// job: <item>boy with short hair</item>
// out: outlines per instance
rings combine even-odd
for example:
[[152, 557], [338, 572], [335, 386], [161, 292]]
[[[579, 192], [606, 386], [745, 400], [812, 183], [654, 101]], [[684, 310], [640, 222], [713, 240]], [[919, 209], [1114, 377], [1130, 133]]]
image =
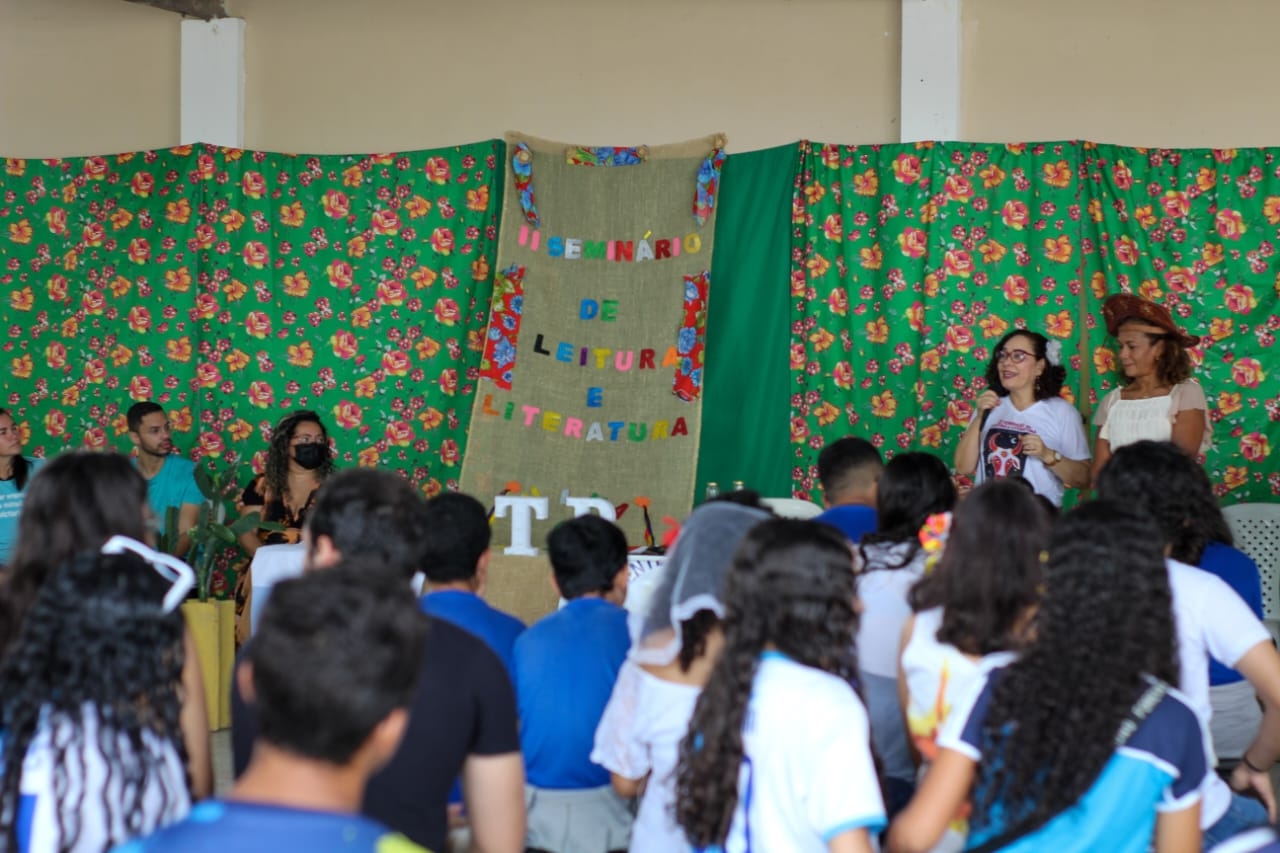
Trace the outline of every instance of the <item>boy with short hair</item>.
[[473, 497], [460, 493], [446, 492], [426, 501], [424, 553], [421, 566], [427, 580], [427, 590], [420, 600], [421, 609], [428, 614], [452, 623], [482, 639], [501, 659], [514, 680], [514, 645], [526, 627], [519, 619], [489, 605], [482, 597], [485, 591], [490, 557], [491, 529], [485, 507]]
[[236, 675], [241, 691], [252, 699], [259, 732], [250, 766], [226, 797], [197, 804], [187, 819], [119, 849], [126, 852], [212, 853], [231, 849], [248, 851], [325, 850], [375, 851], [388, 849], [389, 842], [406, 853], [424, 849], [359, 813], [366, 781], [395, 754], [405, 729], [423, 655], [426, 624], [409, 589], [391, 574], [347, 565], [277, 584], [249, 650]]
[[877, 515], [876, 510], [877, 484], [883, 469], [883, 461], [877, 448], [867, 440], [851, 436], [847, 436], [825, 446], [818, 456], [818, 472], [823, 491], [826, 510], [813, 520], [837, 527], [853, 544], [858, 544], [864, 534], [877, 530]]
[[526, 764], [528, 821], [526, 844], [529, 849], [574, 853], [604, 853], [627, 848], [632, 817], [626, 803], [613, 792], [608, 771], [590, 760], [595, 732], [630, 646], [626, 611], [622, 609], [628, 576], [626, 539], [617, 526], [597, 516], [586, 515], [558, 524], [546, 541], [556, 587], [567, 604], [527, 629], [515, 643], [517, 701], [521, 720], [521, 742]]

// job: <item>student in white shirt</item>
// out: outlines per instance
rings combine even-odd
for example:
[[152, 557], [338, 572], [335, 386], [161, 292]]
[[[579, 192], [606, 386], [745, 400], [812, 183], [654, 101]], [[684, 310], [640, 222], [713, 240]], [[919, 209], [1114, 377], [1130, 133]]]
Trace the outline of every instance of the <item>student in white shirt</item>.
[[610, 770], [614, 790], [623, 797], [640, 797], [628, 848], [631, 853], [662, 853], [687, 847], [683, 832], [675, 821], [675, 773], [680, 741], [685, 737], [695, 704], [723, 646], [723, 582], [736, 549], [751, 528], [771, 517], [767, 511], [724, 501], [712, 501], [694, 511], [683, 525], [661, 568], [657, 587], [646, 611], [629, 616], [632, 645], [596, 732], [591, 760]]
[[[1240, 597], [1222, 580], [1181, 561], [1203, 550], [1203, 526], [1190, 523], [1213, 488], [1202, 467], [1173, 442], [1141, 441], [1116, 449], [1096, 481], [1100, 497], [1151, 515], [1164, 538], [1177, 634], [1181, 674], [1178, 686], [1206, 724], [1213, 714], [1209, 696], [1209, 656], [1238, 671], [1251, 683], [1264, 707], [1262, 724], [1226, 783], [1216, 774], [1210, 773], [1204, 787], [1201, 818], [1206, 848], [1247, 828], [1276, 820], [1276, 805], [1269, 771], [1280, 758], [1280, 658], [1266, 629]], [[1247, 791], [1261, 800], [1243, 796]]]
[[884, 809], [871, 754], [866, 711], [851, 685], [857, 669], [852, 646], [857, 623], [852, 556], [847, 540], [834, 528], [814, 522], [778, 519], [755, 526], [739, 549], [725, 584], [725, 647], [698, 701], [681, 749], [677, 778], [677, 818], [694, 849], [742, 853], [748, 849], [802, 853], [871, 853], [874, 835], [885, 825]]

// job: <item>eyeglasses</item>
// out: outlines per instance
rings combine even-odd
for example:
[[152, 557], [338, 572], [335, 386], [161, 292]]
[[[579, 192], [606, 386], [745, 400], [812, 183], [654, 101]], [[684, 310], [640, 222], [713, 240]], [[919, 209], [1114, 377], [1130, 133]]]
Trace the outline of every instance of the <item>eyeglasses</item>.
[[1029, 358], [1034, 359], [1036, 354], [1024, 350], [1016, 349], [1009, 350], [1001, 349], [996, 353], [997, 362], [1002, 363], [1007, 360], [1011, 361], [1015, 364], [1020, 364]]
[[170, 614], [181, 604], [195, 584], [195, 573], [189, 565], [173, 556], [157, 551], [130, 537], [116, 534], [101, 547], [101, 554], [112, 555], [131, 553], [143, 559], [163, 578], [172, 584], [163, 601], [163, 611]]

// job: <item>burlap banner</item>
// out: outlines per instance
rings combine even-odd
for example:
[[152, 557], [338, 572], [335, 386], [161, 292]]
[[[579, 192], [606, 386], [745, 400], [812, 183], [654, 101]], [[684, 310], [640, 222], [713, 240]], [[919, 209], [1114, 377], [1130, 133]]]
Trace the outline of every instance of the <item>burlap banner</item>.
[[[493, 299], [461, 483], [462, 489], [490, 502], [499, 494], [543, 495], [550, 500], [550, 519], [534, 523], [533, 542], [539, 544], [555, 522], [573, 514], [564, 497], [600, 497], [617, 506], [619, 523], [635, 546], [660, 533], [662, 516], [680, 517], [691, 508], [701, 420], [702, 367], [714, 232], [714, 203], [724, 156], [723, 136], [655, 148], [583, 148], [509, 133], [505, 200]], [[495, 520], [495, 542], [506, 542], [508, 522]]]

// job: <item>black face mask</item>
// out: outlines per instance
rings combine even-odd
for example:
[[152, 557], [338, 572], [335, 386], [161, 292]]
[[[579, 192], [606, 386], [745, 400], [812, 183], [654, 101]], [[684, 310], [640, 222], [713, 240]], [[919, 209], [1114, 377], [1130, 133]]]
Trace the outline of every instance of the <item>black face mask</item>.
[[329, 447], [325, 442], [295, 445], [293, 452], [295, 461], [304, 469], [313, 470], [322, 466], [329, 459]]

